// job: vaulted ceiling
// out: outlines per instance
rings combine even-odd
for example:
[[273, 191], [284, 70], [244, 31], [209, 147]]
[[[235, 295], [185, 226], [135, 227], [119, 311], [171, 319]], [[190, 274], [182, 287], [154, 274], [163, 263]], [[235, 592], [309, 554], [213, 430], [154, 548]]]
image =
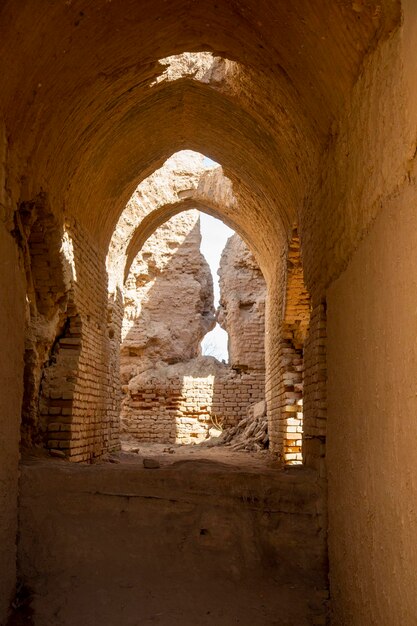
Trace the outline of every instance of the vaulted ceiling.
[[[10, 176], [25, 182], [23, 194], [36, 194], [41, 188], [49, 194], [53, 210], [71, 213], [93, 233], [100, 244], [107, 245], [121, 211], [139, 182], [159, 167], [174, 152], [187, 148], [200, 151], [219, 162], [241, 194], [251, 194], [268, 217], [271, 228], [288, 230], [307, 191], [329, 131], [359, 73], [365, 54], [391, 30], [400, 17], [397, 0], [232, 0], [228, 2], [191, 0], [28, 0], [23, 3], [12, 0], [3, 0], [0, 9], [0, 102], [8, 135]], [[181, 69], [181, 56], [178, 71], [164, 77], [167, 57], [205, 50], [213, 54], [213, 66], [206, 78]]]

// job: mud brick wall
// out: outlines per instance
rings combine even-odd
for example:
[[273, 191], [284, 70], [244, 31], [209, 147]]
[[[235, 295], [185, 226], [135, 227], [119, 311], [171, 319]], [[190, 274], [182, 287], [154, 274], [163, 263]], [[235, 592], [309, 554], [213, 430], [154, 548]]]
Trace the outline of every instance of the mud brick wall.
[[228, 332], [229, 360], [232, 367], [253, 369], [265, 371], [265, 304], [267, 288], [263, 274], [254, 256], [243, 240], [235, 233], [228, 241], [222, 253], [219, 270], [220, 304], [218, 315], [219, 324]]
[[302, 455], [303, 411], [303, 357], [302, 350], [294, 348], [292, 332], [282, 338], [280, 346], [279, 395], [279, 402], [281, 410], [278, 445], [282, 451], [285, 464], [293, 464], [301, 461]]
[[304, 352], [307, 347], [311, 355], [316, 350], [312, 343], [308, 344], [310, 320], [310, 296], [305, 286], [301, 252], [301, 244], [297, 228], [293, 228], [287, 249], [283, 251], [275, 273], [274, 281], [270, 281], [267, 305], [267, 315], [266, 354], [268, 366], [267, 372], [266, 393], [271, 447], [284, 464], [298, 464], [302, 462], [304, 422], [303, 409], [305, 401], [304, 394]]
[[104, 255], [100, 253], [86, 233], [75, 222], [67, 226], [71, 242], [73, 271], [73, 300], [68, 307], [66, 320], [62, 334], [55, 342], [50, 361], [44, 372], [40, 402], [42, 417], [47, 429], [47, 448], [76, 461], [90, 461], [119, 446], [119, 420], [120, 390], [118, 370], [114, 369], [114, 347], [110, 338], [106, 315], [108, 307], [107, 296], [107, 278]]
[[188, 444], [200, 442], [207, 438], [212, 427], [219, 424], [224, 427], [233, 426], [246, 416], [250, 406], [264, 398], [265, 381], [263, 372], [237, 373], [226, 368], [222, 376], [210, 374], [203, 377], [189, 375], [152, 379], [141, 384], [139, 389], [128, 391], [123, 401], [122, 416], [122, 432], [128, 433], [145, 442], [178, 443]]
[[309, 332], [306, 341], [304, 361], [304, 399], [305, 403], [304, 416], [304, 447], [303, 454], [305, 461], [308, 465], [324, 471], [324, 465], [326, 434], [327, 406], [327, 369], [326, 348], [327, 338], [326, 303], [320, 303], [312, 309]]
[[199, 249], [201, 238], [198, 212], [188, 211], [171, 218], [150, 237], [134, 260], [124, 288], [124, 318], [122, 327], [121, 374], [124, 393], [121, 413], [122, 429], [143, 441], [190, 443], [205, 440], [212, 426], [218, 423], [225, 427], [234, 425], [247, 415], [248, 408], [265, 397], [265, 356], [264, 349], [265, 321], [264, 314], [266, 290], [265, 280], [252, 254], [238, 235], [231, 236], [222, 255], [220, 288], [222, 296], [221, 323], [229, 331], [230, 366], [209, 357], [201, 357], [200, 343], [205, 334], [215, 324], [212, 281], [209, 268]]

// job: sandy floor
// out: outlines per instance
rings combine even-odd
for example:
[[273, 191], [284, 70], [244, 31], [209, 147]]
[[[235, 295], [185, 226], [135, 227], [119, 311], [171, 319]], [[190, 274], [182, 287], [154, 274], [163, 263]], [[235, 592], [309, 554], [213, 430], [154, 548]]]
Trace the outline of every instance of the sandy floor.
[[227, 446], [216, 446], [210, 447], [205, 444], [187, 445], [175, 444], [143, 443], [128, 435], [122, 435], [121, 442], [121, 451], [111, 455], [106, 462], [143, 464], [145, 458], [156, 459], [162, 467], [175, 465], [185, 461], [203, 461], [230, 466], [231, 470], [236, 469], [259, 470], [278, 469], [278, 463], [275, 457], [267, 451], [251, 452], [234, 452]]
[[[19, 568], [29, 598], [7, 626], [91, 626], [139, 626], [149, 624], [164, 626], [308, 626], [326, 624], [327, 589], [320, 535], [322, 528], [318, 511], [320, 492], [315, 473], [301, 467], [278, 470], [276, 460], [267, 452], [234, 452], [225, 447], [143, 444], [125, 436], [121, 451], [93, 465], [75, 464], [60, 460], [33, 457], [22, 463]], [[148, 469], [143, 466], [145, 459], [158, 462], [159, 468]]]

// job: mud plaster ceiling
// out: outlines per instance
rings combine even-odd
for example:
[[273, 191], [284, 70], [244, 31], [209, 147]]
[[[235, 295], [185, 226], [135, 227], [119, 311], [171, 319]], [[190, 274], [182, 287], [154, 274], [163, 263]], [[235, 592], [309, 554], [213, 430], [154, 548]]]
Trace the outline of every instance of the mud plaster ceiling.
[[[398, 2], [391, 0], [297, 0], [253, 0], [228, 2], [107, 0], [29, 0], [23, 4], [5, 0], [0, 8], [0, 74], [5, 77], [0, 95], [0, 106], [4, 112], [9, 148], [9, 176], [11, 181], [28, 180], [20, 195], [35, 195], [41, 188], [48, 193], [54, 211], [75, 215], [105, 247], [123, 208], [139, 182], [163, 163], [167, 157], [181, 149], [189, 148], [203, 153], [220, 163], [240, 193], [252, 195], [278, 231], [289, 228], [306, 193], [332, 120], [336, 117], [358, 74], [364, 56], [399, 20]], [[208, 83], [189, 76], [157, 81], [166, 68], [158, 60], [187, 51], [210, 51], [224, 59], [221, 76]], [[240, 227], [251, 235], [251, 215]]]

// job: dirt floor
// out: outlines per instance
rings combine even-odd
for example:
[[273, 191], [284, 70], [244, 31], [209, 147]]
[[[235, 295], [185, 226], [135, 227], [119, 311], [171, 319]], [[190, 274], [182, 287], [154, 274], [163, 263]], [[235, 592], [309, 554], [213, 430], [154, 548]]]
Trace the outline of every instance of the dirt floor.
[[152, 458], [157, 460], [162, 467], [177, 465], [181, 461], [206, 461], [214, 463], [222, 463], [226, 465], [232, 470], [256, 470], [277, 469], [279, 465], [277, 459], [266, 450], [254, 452], [239, 452], [233, 451], [227, 446], [210, 446], [205, 443], [193, 445], [146, 443], [141, 442], [129, 435], [121, 435], [121, 451], [108, 457], [110, 462], [135, 463], [143, 463], [143, 458]]
[[[122, 451], [93, 466], [72, 464], [61, 460], [38, 458], [27, 459], [22, 466], [19, 558], [20, 574], [33, 614], [29, 621], [19, 622], [39, 626], [134, 626], [156, 624], [160, 626], [306, 626], [326, 624], [327, 594], [326, 584], [325, 531], [321, 510], [322, 491], [315, 474], [301, 467], [280, 471], [268, 453], [234, 453], [224, 448], [141, 444], [125, 438]], [[148, 464], [160, 467], [144, 468], [144, 458]]]

